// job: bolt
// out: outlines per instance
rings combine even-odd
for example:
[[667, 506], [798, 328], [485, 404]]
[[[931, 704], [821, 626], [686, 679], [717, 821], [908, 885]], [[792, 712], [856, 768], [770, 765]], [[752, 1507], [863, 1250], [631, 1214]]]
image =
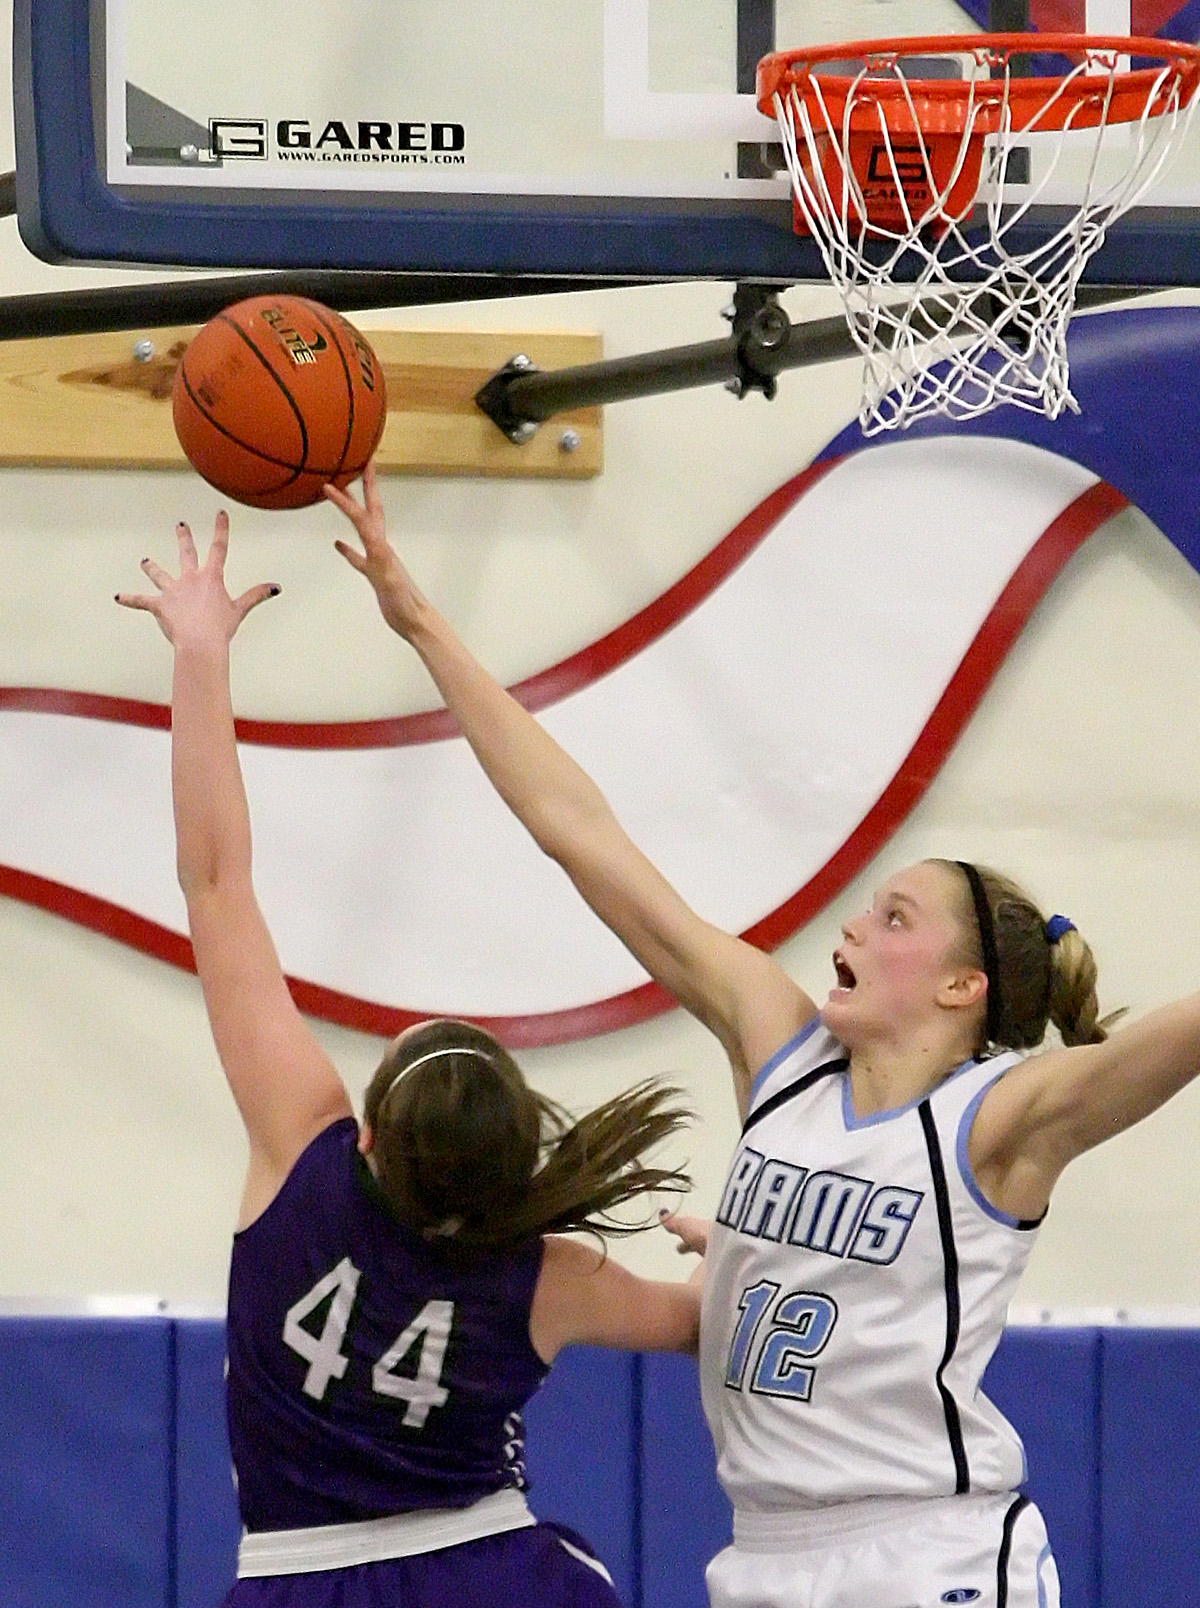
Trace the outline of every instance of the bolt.
[[199, 152], [198, 147], [194, 144], [183, 144], [179, 149], [179, 155], [181, 160], [187, 163], [197, 162], [199, 156]]
[[526, 354], [517, 354], [510, 359], [509, 367], [513, 370], [518, 371], [530, 370], [533, 366], [531, 359]]
[[739, 399], [743, 396], [745, 388], [744, 383], [741, 378], [735, 376], [726, 381], [724, 388]]
[[521, 445], [531, 440], [538, 430], [538, 423], [531, 421], [523, 421], [515, 425], [510, 434], [510, 438], [516, 445]]
[[737, 314], [737, 309], [736, 304], [731, 302], [721, 309], [720, 314], [721, 318], [732, 324]]
[[574, 453], [581, 444], [581, 437], [579, 432], [572, 428], [566, 428], [559, 439], [559, 449], [565, 453]]
[[751, 334], [765, 350], [775, 350], [785, 345], [791, 331], [790, 321], [783, 309], [776, 304], [767, 304], [756, 313], [751, 325]]
[[139, 363], [147, 363], [154, 357], [156, 348], [153, 341], [148, 338], [140, 338], [134, 344], [132, 350], [134, 360]]

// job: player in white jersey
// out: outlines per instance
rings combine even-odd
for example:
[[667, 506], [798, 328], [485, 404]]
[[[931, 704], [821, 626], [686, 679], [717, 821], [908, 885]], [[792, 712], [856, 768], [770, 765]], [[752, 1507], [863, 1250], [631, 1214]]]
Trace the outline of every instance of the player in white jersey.
[[[1160, 1009], [1109, 1038], [1099, 1017], [1092, 952], [1066, 918], [1046, 918], [1008, 879], [965, 862], [927, 860], [887, 878], [867, 911], [844, 922], [832, 989], [820, 1008], [771, 957], [707, 923], [686, 905], [624, 833], [598, 789], [545, 732], [473, 659], [413, 583], [386, 539], [383, 510], [368, 472], [363, 504], [328, 487], [363, 544], [337, 548], [372, 583], [385, 619], [420, 655], [492, 782], [538, 843], [651, 974], [719, 1038], [729, 1057], [744, 1128], [710, 1236], [694, 1219], [673, 1221], [684, 1244], [708, 1251], [701, 1339], [702, 1389], [722, 1481], [734, 1505], [734, 1542], [709, 1565], [713, 1608], [1058, 1608], [1058, 1580], [1040, 1515], [1019, 1493], [1024, 1458], [1016, 1435], [978, 1389], [1057, 1176], [1074, 1157], [1148, 1115], [1200, 1072], [1200, 994]], [[1028, 1057], [1052, 1020], [1066, 1048]]]

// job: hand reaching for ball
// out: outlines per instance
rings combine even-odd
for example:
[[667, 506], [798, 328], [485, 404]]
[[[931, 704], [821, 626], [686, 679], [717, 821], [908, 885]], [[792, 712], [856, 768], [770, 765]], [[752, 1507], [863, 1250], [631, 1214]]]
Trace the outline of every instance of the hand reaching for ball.
[[354, 569], [367, 578], [374, 589], [384, 618], [395, 632], [407, 639], [415, 628], [425, 601], [387, 538], [384, 510], [377, 489], [374, 466], [371, 461], [363, 472], [363, 502], [359, 502], [346, 492], [331, 484], [325, 486], [324, 494], [352, 523], [362, 545], [362, 553], [341, 539], [335, 542], [336, 549]]
[[141, 560], [142, 571], [158, 590], [156, 594], [117, 593], [115, 601], [122, 606], [151, 613], [172, 646], [215, 643], [227, 645], [250, 610], [281, 590], [276, 584], [263, 583], [248, 589], [234, 600], [225, 589], [224, 567], [228, 546], [229, 529], [228, 516], [222, 511], [216, 518], [213, 540], [204, 565], [200, 565], [190, 527], [181, 521], [176, 527], [180, 561], [180, 575], [173, 576], [150, 558]]

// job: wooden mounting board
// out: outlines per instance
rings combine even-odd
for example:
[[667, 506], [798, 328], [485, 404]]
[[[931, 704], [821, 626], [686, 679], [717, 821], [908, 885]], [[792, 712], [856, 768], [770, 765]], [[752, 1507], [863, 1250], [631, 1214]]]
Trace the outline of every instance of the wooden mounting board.
[[[388, 393], [388, 419], [375, 463], [383, 471], [412, 474], [585, 478], [598, 474], [602, 466], [602, 412], [597, 406], [556, 415], [525, 445], [514, 446], [474, 404], [474, 393], [513, 355], [524, 352], [538, 368], [550, 369], [596, 362], [602, 357], [602, 336], [588, 333], [365, 330], [383, 365]], [[175, 468], [187, 465], [172, 426], [171, 390], [178, 361], [197, 326], [0, 342], [0, 466]], [[141, 362], [134, 355], [139, 342], [151, 342], [154, 353]], [[578, 443], [569, 451], [562, 444], [564, 435]]]

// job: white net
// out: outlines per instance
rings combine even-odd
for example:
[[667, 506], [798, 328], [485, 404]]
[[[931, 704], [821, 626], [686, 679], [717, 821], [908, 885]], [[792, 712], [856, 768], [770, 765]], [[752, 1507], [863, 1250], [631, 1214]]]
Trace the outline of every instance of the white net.
[[[1045, 82], [1044, 98], [1032, 111], [1013, 94], [1012, 58], [962, 40], [963, 128], [951, 148], [925, 135], [902, 57], [868, 55], [844, 97], [826, 94], [819, 74], [773, 99], [796, 201], [844, 303], [849, 329], [865, 360], [859, 422], [866, 435], [907, 426], [930, 413], [965, 420], [1007, 403], [1055, 417], [1078, 406], [1070, 390], [1066, 337], [1081, 273], [1112, 222], [1144, 196], [1180, 144], [1195, 103], [1175, 61], [1163, 63], [1137, 116], [1118, 123], [1109, 120], [1126, 60], [1113, 51], [1089, 50], [1061, 79]], [[1030, 231], [1030, 211], [1061, 190], [1069, 178], [1072, 201], [1059, 228]], [[1015, 203], [1001, 182], [1014, 160], [1028, 163], [1031, 144], [1036, 165], [1026, 194]], [[867, 196], [851, 155], [851, 131], [871, 141], [872, 198]], [[971, 175], [972, 142], [983, 158], [979, 184]], [[877, 193], [891, 197], [881, 217]], [[1100, 81], [1080, 93], [1082, 77]]]

